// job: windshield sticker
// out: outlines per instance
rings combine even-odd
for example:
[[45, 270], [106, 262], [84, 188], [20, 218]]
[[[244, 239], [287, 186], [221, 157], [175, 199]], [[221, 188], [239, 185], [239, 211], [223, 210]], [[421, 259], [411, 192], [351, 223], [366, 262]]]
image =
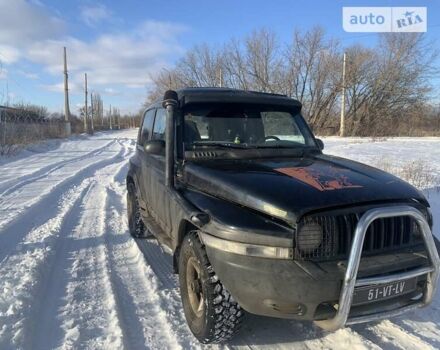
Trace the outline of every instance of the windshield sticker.
[[359, 188], [364, 187], [362, 186], [351, 183], [348, 177], [344, 172], [349, 171], [344, 169], [326, 166], [319, 169], [308, 167], [280, 168], [274, 169], [277, 171], [300, 181], [311, 186], [320, 191], [336, 190], [340, 189]]

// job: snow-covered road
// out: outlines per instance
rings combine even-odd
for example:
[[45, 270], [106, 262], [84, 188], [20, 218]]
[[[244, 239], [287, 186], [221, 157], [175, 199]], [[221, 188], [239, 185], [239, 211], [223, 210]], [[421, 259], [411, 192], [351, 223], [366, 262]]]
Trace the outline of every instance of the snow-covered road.
[[[158, 349], [201, 348], [187, 328], [181, 305], [177, 279], [172, 273], [170, 256], [164, 253], [154, 240], [132, 240], [127, 231], [125, 188], [124, 184], [128, 158], [134, 153], [136, 130], [128, 130], [69, 140], [42, 152], [0, 163], [0, 349], [79, 349]], [[430, 307], [398, 318], [376, 324], [355, 326], [328, 334], [308, 323], [265, 318], [249, 315], [241, 333], [229, 344], [220, 348], [243, 349], [344, 349], [348, 348], [423, 349], [440, 348], [440, 294]], [[377, 150], [371, 150], [367, 144], [359, 146], [353, 140], [354, 150], [350, 148], [349, 141], [328, 140], [328, 152], [359, 159], [358, 154], [370, 163], [377, 155]], [[439, 165], [440, 157], [433, 149], [440, 150], [440, 138], [424, 146], [417, 142], [417, 152], [412, 152], [413, 156], [430, 154]], [[398, 143], [382, 142], [382, 152], [397, 157], [401, 147]], [[404, 144], [410, 149], [414, 143]], [[440, 221], [440, 210], [435, 218]]]

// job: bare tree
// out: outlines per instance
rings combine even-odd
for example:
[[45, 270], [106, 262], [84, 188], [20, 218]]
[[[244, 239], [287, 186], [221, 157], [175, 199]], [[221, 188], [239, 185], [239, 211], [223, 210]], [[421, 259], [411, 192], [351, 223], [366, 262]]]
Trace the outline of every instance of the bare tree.
[[297, 99], [303, 103], [305, 113], [311, 125], [315, 127], [324, 127], [331, 115], [333, 115], [341, 84], [341, 78], [340, 55], [338, 43], [334, 40], [330, 39], [326, 39], [323, 28], [316, 27], [311, 30], [303, 33], [299, 31], [295, 31], [291, 44], [287, 46], [284, 56], [287, 63], [284, 85], [284, 93], [292, 97]]
[[369, 135], [392, 134], [396, 123], [405, 121], [407, 117], [414, 113], [420, 104], [427, 102], [432, 86], [429, 78], [436, 72], [434, 64], [438, 53], [433, 49], [432, 44], [427, 42], [424, 35], [415, 33], [397, 34], [387, 34], [381, 35], [378, 46], [374, 51], [359, 47], [350, 49], [352, 55], [349, 55], [348, 74], [349, 107], [348, 118], [351, 122], [351, 133], [358, 135]]
[[266, 92], [278, 92], [280, 89], [280, 79], [282, 75], [282, 64], [279, 52], [278, 41], [274, 32], [272, 32], [266, 29], [261, 29], [260, 31], [255, 31], [245, 39], [245, 63], [247, 78], [249, 82], [249, 89]]
[[221, 53], [205, 44], [198, 46], [189, 51], [187, 55], [180, 61], [177, 68], [180, 73], [182, 81], [185, 85], [192, 86], [207, 86], [216, 87], [220, 86], [220, 74], [222, 67], [222, 58]]
[[249, 90], [251, 85], [249, 78], [247, 74], [247, 62], [245, 57], [245, 53], [241, 42], [237, 40], [231, 40], [228, 45], [224, 48], [223, 53], [223, 78], [225, 85], [234, 88], [246, 90]]

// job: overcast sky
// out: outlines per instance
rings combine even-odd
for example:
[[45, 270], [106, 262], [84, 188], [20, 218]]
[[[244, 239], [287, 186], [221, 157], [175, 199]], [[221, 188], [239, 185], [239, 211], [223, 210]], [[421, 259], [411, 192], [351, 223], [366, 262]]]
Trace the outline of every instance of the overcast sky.
[[357, 42], [368, 45], [374, 42], [376, 34], [345, 33], [342, 28], [342, 6], [397, 6], [428, 6], [428, 37], [440, 39], [440, 1], [385, 1], [271, 0], [258, 1], [206, 0], [167, 1], [159, 0], [91, 1], [23, 0], [0, 0], [0, 104], [5, 104], [9, 92], [9, 103], [24, 101], [48, 106], [50, 110], [62, 112], [63, 104], [62, 47], [67, 46], [70, 78], [71, 100], [71, 110], [76, 113], [79, 105], [83, 102], [83, 74], [87, 71], [89, 78], [89, 91], [100, 92], [107, 108], [110, 103], [125, 112], [136, 112], [144, 101], [151, 83], [151, 76], [172, 64], [195, 44], [206, 42], [212, 45], [220, 45], [233, 38], [243, 37], [254, 29], [264, 27], [274, 30], [282, 41], [288, 41], [294, 29], [306, 29], [319, 24], [330, 34], [339, 38], [344, 45], [349, 45]]

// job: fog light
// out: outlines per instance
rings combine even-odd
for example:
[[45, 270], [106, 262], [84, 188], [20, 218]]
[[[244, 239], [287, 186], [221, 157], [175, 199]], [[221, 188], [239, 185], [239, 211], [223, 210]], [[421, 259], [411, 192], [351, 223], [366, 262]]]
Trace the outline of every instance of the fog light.
[[299, 228], [297, 235], [297, 246], [299, 250], [305, 253], [310, 253], [317, 249], [321, 244], [323, 240], [323, 231], [322, 226], [315, 222], [311, 222], [306, 224]]

